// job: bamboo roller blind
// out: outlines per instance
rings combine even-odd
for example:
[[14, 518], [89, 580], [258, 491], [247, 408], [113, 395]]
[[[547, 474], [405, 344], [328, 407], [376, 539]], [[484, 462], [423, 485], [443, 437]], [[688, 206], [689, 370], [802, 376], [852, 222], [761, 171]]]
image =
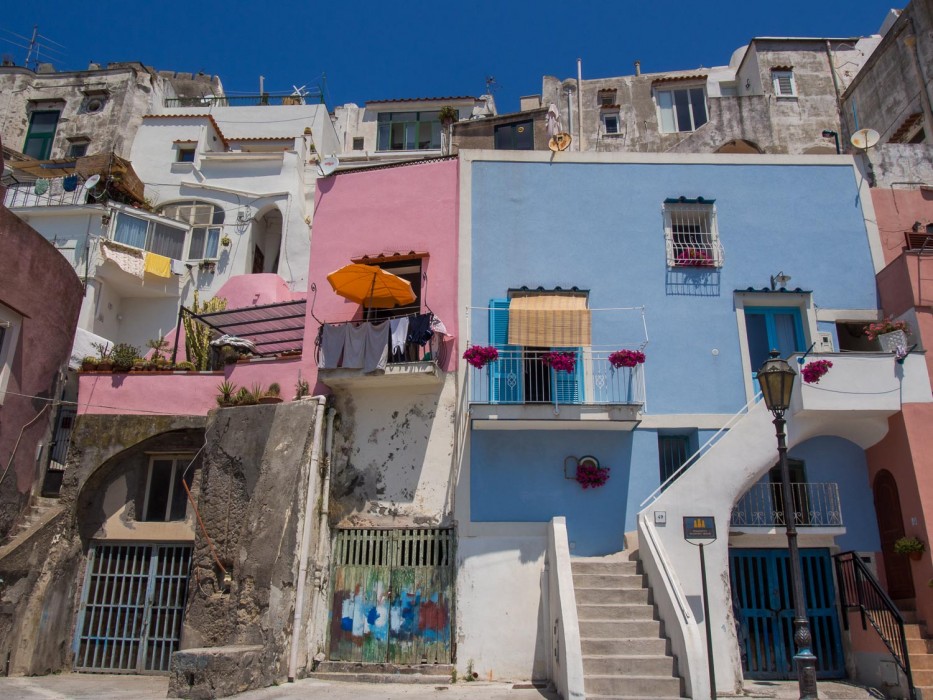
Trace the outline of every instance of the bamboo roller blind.
[[587, 306], [587, 297], [583, 295], [570, 295], [533, 294], [512, 297], [509, 308], [508, 344], [513, 345], [539, 347], [574, 347], [591, 345], [591, 313]]

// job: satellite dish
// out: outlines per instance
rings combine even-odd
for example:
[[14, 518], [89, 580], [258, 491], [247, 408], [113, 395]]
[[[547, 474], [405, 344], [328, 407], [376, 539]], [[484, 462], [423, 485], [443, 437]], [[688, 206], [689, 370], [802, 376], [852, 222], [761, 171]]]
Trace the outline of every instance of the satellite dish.
[[83, 188], [88, 191], [92, 189], [99, 183], [101, 178], [99, 174], [94, 174], [84, 182]]
[[320, 164], [320, 169], [323, 176], [327, 176], [333, 173], [340, 163], [336, 155], [323, 158]]
[[571, 134], [564, 132], [560, 132], [549, 139], [548, 145], [551, 151], [564, 151], [570, 146], [572, 139]]
[[876, 131], [870, 128], [866, 128], [857, 131], [852, 135], [850, 140], [853, 146], [859, 149], [866, 150], [876, 145], [880, 138], [880, 134]]

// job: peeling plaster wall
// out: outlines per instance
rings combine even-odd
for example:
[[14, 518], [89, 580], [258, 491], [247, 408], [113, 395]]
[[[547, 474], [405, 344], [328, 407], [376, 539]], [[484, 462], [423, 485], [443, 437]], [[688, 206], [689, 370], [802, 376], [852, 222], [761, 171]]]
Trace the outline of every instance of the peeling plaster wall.
[[451, 494], [456, 397], [455, 375], [445, 375], [443, 384], [428, 388], [358, 390], [337, 394], [338, 421], [332, 465], [330, 520], [333, 525], [343, 527], [391, 526], [395, 527], [449, 525], [452, 508]]

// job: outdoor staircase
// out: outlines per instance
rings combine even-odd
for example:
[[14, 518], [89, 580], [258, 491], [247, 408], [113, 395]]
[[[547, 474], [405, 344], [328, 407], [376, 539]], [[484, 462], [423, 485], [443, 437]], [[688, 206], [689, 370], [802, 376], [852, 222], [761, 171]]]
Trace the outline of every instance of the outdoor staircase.
[[918, 620], [916, 610], [902, 608], [900, 612], [904, 622], [904, 629], [914, 684], [916, 689], [921, 692], [924, 700], [933, 699], [933, 640], [928, 633], [926, 625]]
[[386, 663], [367, 663], [336, 661], [321, 661], [309, 676], [318, 679], [351, 682], [363, 682], [380, 684], [389, 683], [446, 685], [451, 683], [455, 667], [451, 664], [435, 664], [401, 665]]
[[638, 560], [617, 560], [574, 558], [571, 562], [577, 606], [583, 659], [584, 689], [588, 700], [678, 698], [683, 697], [684, 683], [677, 673], [677, 664], [652, 601], [650, 590]]
[[58, 498], [35, 497], [31, 506], [20, 518], [16, 524], [12, 527], [5, 540], [0, 547], [0, 559], [23, 543], [60, 513], [62, 509]]

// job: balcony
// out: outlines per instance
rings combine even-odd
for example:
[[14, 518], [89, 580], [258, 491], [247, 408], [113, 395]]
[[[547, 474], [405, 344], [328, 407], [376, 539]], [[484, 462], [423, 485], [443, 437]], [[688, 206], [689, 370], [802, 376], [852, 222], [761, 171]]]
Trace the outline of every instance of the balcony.
[[65, 178], [56, 178], [48, 181], [48, 189], [41, 194], [37, 193], [36, 182], [15, 183], [8, 186], [4, 199], [4, 204], [8, 208], [59, 206], [79, 206], [87, 203], [88, 191], [79, 184], [70, 191], [65, 190], [63, 183]]
[[[645, 390], [643, 366], [615, 368], [609, 362], [610, 350], [598, 350], [588, 347], [573, 349], [568, 353], [576, 357], [572, 371], [557, 371], [544, 362], [552, 352], [511, 347], [507, 349], [498, 348], [498, 359], [481, 368], [468, 367], [468, 388], [474, 427], [482, 429], [525, 429], [539, 427], [550, 429], [633, 429], [640, 421], [640, 414], [645, 402]], [[562, 420], [568, 424], [558, 425]]]
[[443, 380], [443, 374], [440, 368], [441, 362], [441, 355], [447, 352], [442, 336], [435, 333], [424, 347], [413, 343], [408, 343], [400, 357], [393, 357], [390, 346], [388, 359], [384, 370], [367, 371], [361, 367], [342, 367], [330, 368], [320, 367], [321, 359], [319, 352], [317, 357], [319, 378], [324, 384], [334, 389], [397, 387], [440, 384]]
[[[841, 534], [844, 530], [842, 514], [837, 482], [817, 483], [790, 483], [793, 498], [794, 524], [799, 528], [811, 528], [832, 529], [834, 534]], [[780, 483], [759, 483], [752, 486], [733, 507], [730, 524], [732, 530], [752, 532], [759, 532], [763, 529], [784, 528], [786, 524], [783, 507], [783, 496]]]

